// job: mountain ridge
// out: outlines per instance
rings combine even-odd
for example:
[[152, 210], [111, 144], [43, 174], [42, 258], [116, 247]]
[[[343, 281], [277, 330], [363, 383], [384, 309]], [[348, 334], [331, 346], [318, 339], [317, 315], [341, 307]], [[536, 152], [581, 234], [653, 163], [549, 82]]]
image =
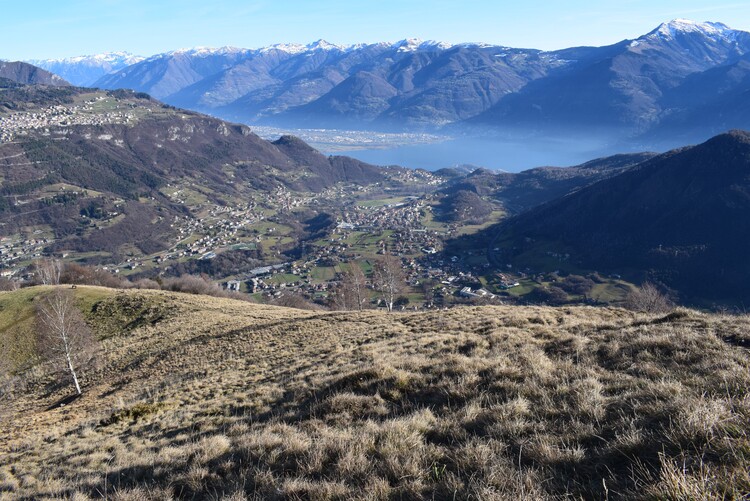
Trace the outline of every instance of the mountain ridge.
[[[538, 134], [563, 131], [572, 127], [609, 128], [612, 135], [638, 136], [679, 114], [705, 136], [690, 100], [669, 95], [687, 76], [731, 63], [750, 49], [750, 34], [718, 23], [677, 20], [663, 23], [645, 35], [602, 47], [579, 47], [550, 51], [477, 43], [447, 43], [414, 39], [366, 44], [337, 45], [321, 40], [307, 44], [277, 44], [255, 49], [233, 47], [180, 49], [155, 55], [102, 78], [93, 85], [108, 88], [126, 87], [146, 92], [169, 103], [237, 121], [284, 125], [396, 129], [405, 127], [436, 128], [448, 126], [531, 130]], [[750, 127], [738, 113], [735, 127]], [[594, 106], [578, 106], [584, 99], [594, 99]]]
[[27, 63], [18, 61], [14, 62], [0, 61], [0, 77], [22, 85], [29, 84], [37, 84], [53, 86], [66, 86], [71, 85], [59, 76], [43, 69]]
[[97, 54], [54, 59], [31, 60], [27, 62], [53, 73], [57, 74], [73, 85], [82, 86], [90, 86], [105, 75], [112, 72], [117, 71], [133, 64], [143, 61], [146, 58], [123, 51], [117, 51]]
[[16, 84], [3, 90], [0, 111], [0, 235], [6, 237], [38, 225], [50, 226], [53, 237], [47, 251], [97, 251], [118, 254], [123, 246], [131, 245], [148, 254], [163, 248], [164, 242], [175, 235], [174, 220], [199, 209], [201, 204], [185, 205], [175, 198], [173, 185], [198, 191], [206, 203], [225, 204], [226, 199], [246, 200], [259, 191], [271, 197], [276, 190], [316, 193], [340, 183], [366, 184], [385, 182], [387, 170], [343, 156], [326, 157], [296, 138], [285, 137], [274, 143], [259, 138], [246, 126], [228, 123], [209, 116], [164, 105], [146, 95], [127, 91], [102, 91], [72, 87], [24, 86]]
[[640, 274], [674, 288], [687, 298], [720, 301], [732, 298], [732, 304], [746, 304], [750, 298], [745, 285], [750, 278], [750, 270], [744, 257], [750, 233], [747, 216], [750, 212], [750, 131], [730, 131], [695, 146], [678, 149], [654, 157], [624, 172], [532, 209], [500, 224], [496, 232], [503, 243], [502, 258], [522, 261], [539, 257], [551, 248], [570, 255], [570, 266], [618, 273]]

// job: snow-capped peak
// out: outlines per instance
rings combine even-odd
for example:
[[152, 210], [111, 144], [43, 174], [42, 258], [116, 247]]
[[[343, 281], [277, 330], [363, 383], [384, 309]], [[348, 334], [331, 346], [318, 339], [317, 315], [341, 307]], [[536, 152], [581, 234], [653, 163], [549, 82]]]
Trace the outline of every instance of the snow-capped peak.
[[226, 46], [217, 48], [211, 47], [197, 46], [199, 47], [176, 49], [153, 57], [158, 57], [180, 55], [186, 55], [200, 57], [205, 57], [215, 55], [230, 55], [241, 54], [249, 51], [246, 49], [236, 47]]
[[138, 63], [146, 58], [123, 51], [115, 51], [97, 54], [85, 55], [56, 59], [36, 60], [28, 62], [39, 65], [40, 63], [52, 64], [58, 63], [63, 64], [114, 65], [128, 65]]
[[427, 50], [431, 49], [444, 50], [449, 49], [454, 46], [450, 43], [432, 40], [428, 40], [423, 42], [419, 46], [419, 50]]
[[287, 53], [292, 54], [298, 54], [306, 51], [306, 46], [301, 44], [289, 43], [281, 43], [263, 47], [256, 50], [260, 53], [265, 53], [276, 50]]
[[344, 49], [344, 47], [333, 44], [321, 39], [307, 45], [307, 50], [340, 50]]
[[701, 33], [705, 35], [715, 37], [730, 38], [735, 36], [737, 32], [726, 25], [722, 23], [714, 22], [707, 22], [699, 23], [691, 20], [683, 19], [676, 19], [662, 24], [646, 36], [653, 37], [657, 37], [665, 39], [673, 39], [680, 34], [693, 33]]
[[452, 45], [444, 42], [440, 42], [432, 40], [424, 41], [417, 38], [408, 38], [392, 44], [392, 47], [396, 49], [400, 52], [409, 52], [429, 50], [443, 50], [451, 48]]
[[335, 51], [346, 52], [351, 50], [357, 46], [345, 46], [333, 44], [321, 39], [306, 45], [290, 43], [280, 44], [276, 44], [258, 49], [257, 52], [264, 53], [274, 50], [285, 52], [291, 54], [299, 54], [307, 52], [322, 51]]

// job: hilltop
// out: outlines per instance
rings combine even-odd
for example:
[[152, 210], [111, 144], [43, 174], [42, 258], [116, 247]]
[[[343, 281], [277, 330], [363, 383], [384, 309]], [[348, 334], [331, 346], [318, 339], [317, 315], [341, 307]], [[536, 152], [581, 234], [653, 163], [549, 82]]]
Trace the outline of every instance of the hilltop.
[[515, 173], [498, 172], [485, 169], [476, 169], [466, 174], [445, 169], [436, 172], [450, 178], [451, 182], [443, 191], [448, 195], [461, 191], [470, 191], [484, 197], [499, 201], [505, 208], [514, 213], [520, 213], [553, 200], [563, 197], [584, 187], [623, 172], [653, 157], [655, 153], [640, 153], [636, 154], [623, 154], [592, 160], [580, 165], [565, 167], [538, 167]]
[[144, 94], [127, 91], [102, 91], [71, 87], [28, 86], [9, 83], [0, 86], [0, 237], [22, 236], [23, 245], [37, 245], [29, 241], [38, 239], [48, 253], [94, 252], [117, 259], [125, 253], [149, 254], [166, 249], [165, 242], [174, 242], [205, 205], [242, 207], [247, 213], [257, 200], [288, 192], [318, 193], [343, 182], [349, 185], [384, 183], [389, 179], [389, 171], [346, 157], [325, 157], [295, 138], [286, 137], [272, 143], [256, 136], [248, 127], [165, 105]]
[[685, 297], [697, 300], [725, 302], [737, 305], [746, 304], [749, 299], [746, 286], [750, 273], [744, 251], [748, 246], [750, 203], [748, 192], [748, 174], [750, 167], [750, 132], [734, 131], [717, 136], [702, 144], [673, 151], [655, 157], [619, 174], [537, 207], [505, 222], [496, 229], [501, 261], [519, 263], [538, 261], [551, 252], [569, 255], [569, 262], [556, 265], [563, 267], [579, 267], [617, 273], [644, 273], [680, 291]]
[[747, 346], [750, 319], [679, 310], [650, 316], [612, 308], [481, 307], [409, 314], [310, 312], [176, 293], [79, 287], [75, 291], [81, 310], [101, 342], [97, 366], [83, 377], [84, 397], [60, 407], [66, 388], [50, 380], [43, 366], [35, 365], [33, 345], [24, 328], [43, 289], [31, 288], [0, 294], [0, 357], [7, 357], [9, 339], [32, 347], [14, 363], [33, 367], [2, 408], [0, 436], [0, 496], [17, 499], [53, 497], [140, 499], [317, 499], [472, 498], [514, 499], [611, 498], [706, 499], [741, 498], [750, 488], [747, 463], [750, 367]]

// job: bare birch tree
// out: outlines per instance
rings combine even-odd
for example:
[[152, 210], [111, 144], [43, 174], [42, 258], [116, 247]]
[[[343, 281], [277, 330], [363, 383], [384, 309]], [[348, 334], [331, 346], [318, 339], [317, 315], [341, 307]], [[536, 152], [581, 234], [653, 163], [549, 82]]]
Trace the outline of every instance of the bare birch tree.
[[2, 399], [9, 391], [11, 384], [12, 378], [11, 365], [10, 360], [6, 358], [6, 354], [0, 353], [0, 399]]
[[400, 260], [392, 255], [386, 254], [383, 258], [375, 262], [373, 268], [372, 285], [389, 312], [393, 311], [394, 305], [397, 297], [403, 288], [404, 282], [404, 275], [401, 266]]
[[62, 261], [58, 259], [51, 258], [49, 259], [44, 259], [40, 260], [35, 263], [36, 269], [36, 276], [41, 283], [45, 285], [56, 285], [60, 284], [61, 277], [64, 265]]
[[358, 262], [352, 262], [348, 274], [348, 280], [355, 309], [361, 311], [366, 307], [369, 301], [369, 296], [366, 285], [366, 277]]
[[356, 310], [360, 311], [365, 308], [369, 300], [369, 295], [366, 286], [366, 278], [359, 264], [355, 262], [351, 262], [349, 271], [342, 273], [337, 287], [334, 293], [334, 303], [336, 308], [344, 310]]
[[79, 374], [82, 368], [92, 360], [95, 349], [95, 341], [91, 332], [74, 303], [74, 296], [68, 291], [56, 289], [43, 297], [37, 309], [38, 333], [40, 352], [53, 363], [56, 369], [68, 374], [78, 394], [82, 393], [79, 381]]

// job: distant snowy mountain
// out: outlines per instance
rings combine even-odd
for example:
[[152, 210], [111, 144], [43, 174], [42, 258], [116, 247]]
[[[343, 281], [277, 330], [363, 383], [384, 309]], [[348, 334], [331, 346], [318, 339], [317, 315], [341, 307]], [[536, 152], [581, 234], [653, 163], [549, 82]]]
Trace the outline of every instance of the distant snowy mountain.
[[691, 33], [698, 33], [712, 37], [717, 37], [734, 40], [739, 32], [730, 28], [723, 23], [707, 22], [700, 23], [685, 19], [676, 19], [662, 24], [646, 36], [650, 38], [658, 37], [672, 39]]
[[260, 120], [303, 124], [356, 126], [375, 121], [392, 124], [430, 126], [460, 121], [482, 112], [505, 95], [515, 92], [534, 79], [544, 75], [559, 64], [554, 56], [540, 56], [541, 52], [478, 44], [453, 45], [441, 42], [406, 39], [401, 41], [337, 46], [321, 39], [310, 44], [280, 44], [258, 49], [210, 48], [182, 49], [153, 56], [139, 63], [101, 78], [95, 85], [105, 88], [127, 87], [147, 92], [169, 103], [218, 115], [229, 119], [253, 122]]
[[254, 50], [232, 47], [179, 49], [143, 59], [124, 54], [78, 58], [39, 64], [79, 84], [84, 80], [71, 75], [72, 65], [109, 66], [93, 84], [105, 88], [130, 88], [150, 94], [170, 104], [213, 114], [229, 120], [285, 126], [402, 129], [453, 126], [488, 127], [525, 135], [595, 134], [616, 137], [642, 137], [657, 130], [660, 137], [669, 137], [678, 127], [684, 136], [679, 142], [688, 142], [721, 132], [722, 127], [750, 128], [748, 105], [750, 93], [750, 33], [733, 29], [724, 24], [678, 19], [662, 24], [642, 36], [603, 47], [578, 47], [554, 51], [542, 51], [476, 43], [453, 44], [415, 39], [368, 44], [338, 45], [321, 40], [308, 44], [278, 44]]
[[199, 46], [201, 47], [182, 48], [154, 55], [143, 60], [155, 60], [177, 56], [197, 57], [224, 56], [233, 56], [244, 55], [254, 52], [250, 49], [246, 49], [228, 46], [216, 48]]
[[[750, 50], [750, 33], [734, 30], [721, 23], [699, 23], [679, 19], [661, 25], [647, 34], [635, 39], [604, 47], [557, 51], [557, 57], [571, 61], [561, 69], [533, 82], [518, 92], [503, 99], [472, 121], [477, 124], [528, 130], [546, 134], [563, 134], [573, 132], [621, 137], [635, 136], [650, 137], [650, 132], [667, 122], [677, 123], [673, 118], [680, 116], [679, 126], [696, 134], [684, 137], [680, 142], [701, 140], [722, 131], [714, 129], [715, 117], [693, 113], [697, 105], [704, 103], [706, 93], [724, 86], [722, 73], [710, 71], [717, 68], [736, 65]], [[750, 114], [732, 123], [734, 127], [750, 128]], [[743, 89], [750, 92], [748, 84], [740, 82], [740, 88], [732, 89], [737, 97]], [[700, 84], [686, 85], [701, 75]], [[661, 137], [671, 137], [670, 131], [662, 131]], [[735, 104], [745, 107], [743, 98]]]
[[72, 84], [79, 86], [90, 86], [104, 75], [121, 69], [144, 60], [145, 58], [125, 52], [111, 52], [101, 54], [71, 57], [62, 59], [32, 60], [28, 62], [60, 76]]

